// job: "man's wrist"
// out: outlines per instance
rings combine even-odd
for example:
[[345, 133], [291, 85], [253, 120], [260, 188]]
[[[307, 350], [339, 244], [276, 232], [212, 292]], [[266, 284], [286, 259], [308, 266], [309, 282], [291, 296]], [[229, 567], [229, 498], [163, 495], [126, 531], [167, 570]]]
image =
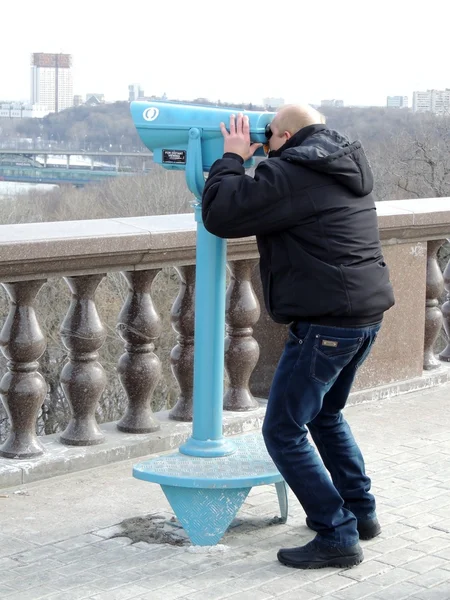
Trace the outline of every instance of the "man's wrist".
[[242, 164], [245, 162], [243, 157], [241, 155], [234, 152], [225, 152], [222, 158], [232, 158], [236, 159]]

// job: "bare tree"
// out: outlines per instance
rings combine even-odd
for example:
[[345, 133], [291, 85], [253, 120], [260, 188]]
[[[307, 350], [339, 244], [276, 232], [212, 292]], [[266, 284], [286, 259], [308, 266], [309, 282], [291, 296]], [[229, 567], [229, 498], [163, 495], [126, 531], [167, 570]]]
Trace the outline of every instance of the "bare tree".
[[382, 143], [373, 149], [371, 157], [376, 177], [378, 192], [382, 199], [391, 199], [445, 197], [450, 194], [450, 119], [444, 116], [426, 115], [420, 115], [409, 129], [391, 132], [390, 136]]

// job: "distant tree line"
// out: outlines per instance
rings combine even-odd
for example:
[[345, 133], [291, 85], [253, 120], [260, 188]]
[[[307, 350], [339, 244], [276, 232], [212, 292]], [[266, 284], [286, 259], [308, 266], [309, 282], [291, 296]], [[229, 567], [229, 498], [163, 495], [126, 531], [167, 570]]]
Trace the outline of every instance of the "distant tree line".
[[[450, 195], [450, 117], [413, 113], [408, 110], [377, 108], [323, 107], [322, 111], [327, 119], [327, 125], [345, 134], [352, 140], [361, 140], [375, 172], [376, 192], [379, 199], [419, 197], [440, 197]], [[42, 147], [83, 150], [145, 151], [132, 121], [128, 102], [74, 107], [41, 119], [0, 119], [0, 147], [14, 146], [18, 138], [39, 139], [49, 143]], [[188, 102], [198, 104], [252, 110], [264, 110], [261, 105], [215, 102], [200, 97]]]
[[[16, 119], [0, 118], [0, 144], [14, 144], [19, 139], [27, 138], [35, 140], [40, 139], [57, 146], [69, 146], [89, 150], [100, 149], [144, 149], [131, 118], [128, 102], [117, 102], [110, 104], [102, 104], [95, 106], [83, 105], [67, 109], [59, 113], [53, 113], [42, 119]], [[325, 115], [330, 126], [362, 141], [367, 148], [388, 141], [392, 134], [415, 133], [421, 124], [439, 119], [448, 123], [448, 118], [417, 114], [407, 110], [380, 108], [342, 108], [324, 107], [320, 109]], [[246, 110], [265, 110], [262, 106], [246, 103], [213, 102], [205, 98], [197, 98], [186, 102], [197, 104]], [[268, 106], [269, 111], [274, 110]]]
[[[91, 150], [108, 149], [128, 151], [134, 151], [138, 149], [144, 149], [132, 121], [128, 101], [94, 106], [83, 105], [67, 109], [58, 113], [53, 113], [42, 119], [20, 119], [0, 118], [0, 143], [8, 144], [12, 147], [23, 139], [41, 140], [53, 146], [62, 148]], [[265, 110], [252, 104], [222, 104], [220, 100], [215, 104], [204, 98], [197, 98], [189, 103], [217, 106], [227, 106], [231, 108], [250, 110]]]

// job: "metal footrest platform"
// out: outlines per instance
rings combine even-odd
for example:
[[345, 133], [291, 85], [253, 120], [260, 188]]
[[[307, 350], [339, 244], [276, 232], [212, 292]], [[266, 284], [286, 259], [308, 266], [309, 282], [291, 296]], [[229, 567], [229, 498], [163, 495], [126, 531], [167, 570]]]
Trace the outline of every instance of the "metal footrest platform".
[[179, 452], [153, 458], [136, 464], [133, 469], [133, 476], [142, 480], [160, 484], [174, 512], [194, 545], [214, 545], [221, 539], [253, 486], [275, 484], [280, 508], [281, 522], [286, 522], [288, 510], [287, 486], [267, 452], [261, 433], [254, 433], [231, 438], [236, 447], [236, 452], [230, 455], [214, 458], [196, 457], [185, 455]]

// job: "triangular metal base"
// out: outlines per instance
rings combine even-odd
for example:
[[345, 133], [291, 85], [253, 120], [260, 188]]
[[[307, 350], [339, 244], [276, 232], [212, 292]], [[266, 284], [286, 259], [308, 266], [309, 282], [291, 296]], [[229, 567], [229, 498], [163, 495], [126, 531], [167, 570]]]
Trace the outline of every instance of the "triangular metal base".
[[201, 546], [216, 545], [223, 536], [245, 500], [251, 488], [218, 489], [208, 488], [189, 488], [174, 486], [160, 485], [176, 516], [193, 544]]

